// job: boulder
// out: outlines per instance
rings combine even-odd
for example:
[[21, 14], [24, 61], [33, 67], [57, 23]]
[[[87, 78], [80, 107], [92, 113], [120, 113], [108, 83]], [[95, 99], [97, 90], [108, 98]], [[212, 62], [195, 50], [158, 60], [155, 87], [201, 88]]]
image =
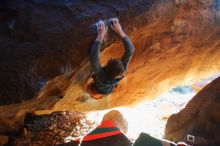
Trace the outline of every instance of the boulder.
[[198, 93], [192, 99], [186, 106], [183, 110], [178, 113], [171, 116], [168, 120], [165, 131], [165, 137], [171, 140], [178, 141], [182, 141], [189, 142], [187, 139], [187, 135], [190, 135], [195, 136], [195, 141], [191, 144], [195, 145], [199, 145], [216, 146], [220, 144], [220, 132], [219, 134], [220, 129], [219, 125], [220, 121], [220, 115], [218, 114], [220, 111], [220, 77], [219, 77], [209, 84]]
[[[81, 1], [69, 0], [54, 1], [42, 0], [33, 0], [29, 1], [11, 0], [12, 1], [2, 0], [0, 3], [0, 41], [1, 45], [0, 54], [1, 67], [0, 85], [0, 105], [4, 104], [17, 103], [32, 98], [36, 96], [41, 87], [45, 85], [47, 81], [61, 74], [69, 74], [76, 69], [87, 56], [87, 52], [92, 43], [95, 38], [95, 22], [101, 19], [107, 19], [113, 17], [118, 17], [125, 28], [129, 32], [131, 32], [133, 28], [147, 23], [147, 18], [145, 23], [143, 20], [133, 21], [141, 15], [148, 11], [156, 3], [160, 0], [122, 1], [124, 0], [102, 1], [91, 1], [85, 0]], [[106, 46], [114, 42], [115, 37], [107, 39]]]

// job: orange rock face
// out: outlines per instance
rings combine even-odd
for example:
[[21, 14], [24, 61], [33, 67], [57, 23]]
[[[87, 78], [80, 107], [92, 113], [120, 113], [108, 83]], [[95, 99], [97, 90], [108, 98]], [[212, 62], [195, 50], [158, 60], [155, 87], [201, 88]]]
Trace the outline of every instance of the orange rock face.
[[[129, 35], [133, 42], [136, 49], [127, 73], [125, 78], [119, 85], [115, 92], [106, 98], [96, 101], [77, 103], [75, 102], [77, 98], [83, 96], [87, 85], [86, 84], [90, 70], [89, 63], [85, 63], [71, 78], [72, 84], [67, 87], [63, 95], [63, 98], [54, 105], [53, 110], [70, 109], [86, 111], [111, 108], [118, 106], [127, 106], [146, 101], [153, 98], [174, 86], [180, 84], [189, 83], [193, 83], [199, 79], [206, 77], [219, 71], [220, 67], [220, 61], [218, 57], [220, 53], [219, 42], [213, 10], [211, 7], [211, 3], [205, 2], [199, 5], [197, 2], [191, 1], [186, 5], [177, 6], [172, 2], [170, 1], [166, 3], [161, 3], [152, 9], [152, 12], [147, 15], [152, 18], [151, 22], [143, 27], [136, 29], [132, 32]], [[103, 65], [107, 62], [109, 58], [120, 58], [123, 52], [123, 47], [120, 41], [119, 41], [106, 48], [101, 55]], [[47, 88], [46, 86], [41, 93], [41, 97], [46, 96]], [[138, 19], [144, 19], [145, 14]], [[58, 85], [60, 85], [59, 81], [57, 78]]]

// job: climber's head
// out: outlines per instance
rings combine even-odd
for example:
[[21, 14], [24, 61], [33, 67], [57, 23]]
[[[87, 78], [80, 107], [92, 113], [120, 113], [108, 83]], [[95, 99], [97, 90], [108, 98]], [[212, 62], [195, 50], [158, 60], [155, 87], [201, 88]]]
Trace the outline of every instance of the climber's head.
[[105, 67], [105, 69], [109, 78], [118, 78], [123, 76], [123, 74], [125, 71], [124, 67], [121, 60], [117, 59], [110, 59]]

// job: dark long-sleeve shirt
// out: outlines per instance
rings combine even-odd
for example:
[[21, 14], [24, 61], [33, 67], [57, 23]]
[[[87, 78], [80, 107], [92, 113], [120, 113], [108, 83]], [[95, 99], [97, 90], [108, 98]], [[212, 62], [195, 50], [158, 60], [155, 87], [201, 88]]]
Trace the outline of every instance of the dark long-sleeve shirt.
[[[106, 74], [102, 67], [100, 63], [100, 54], [101, 42], [99, 41], [95, 41], [89, 51], [89, 58], [92, 68], [94, 72], [95, 86], [95, 90], [102, 94], [108, 94], [112, 92], [115, 88], [119, 82], [122, 78], [110, 80], [106, 80]], [[134, 53], [134, 47], [129, 37], [127, 36], [126, 36], [122, 39], [125, 50], [125, 52], [121, 60], [125, 70], [127, 70], [128, 66], [129, 63]]]

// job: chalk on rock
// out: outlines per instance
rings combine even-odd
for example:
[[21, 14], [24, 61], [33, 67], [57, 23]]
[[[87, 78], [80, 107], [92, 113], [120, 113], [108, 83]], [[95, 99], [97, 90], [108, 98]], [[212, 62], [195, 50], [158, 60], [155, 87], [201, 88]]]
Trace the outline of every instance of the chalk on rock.
[[178, 6], [183, 5], [188, 3], [188, 0], [175, 0], [175, 2]]

